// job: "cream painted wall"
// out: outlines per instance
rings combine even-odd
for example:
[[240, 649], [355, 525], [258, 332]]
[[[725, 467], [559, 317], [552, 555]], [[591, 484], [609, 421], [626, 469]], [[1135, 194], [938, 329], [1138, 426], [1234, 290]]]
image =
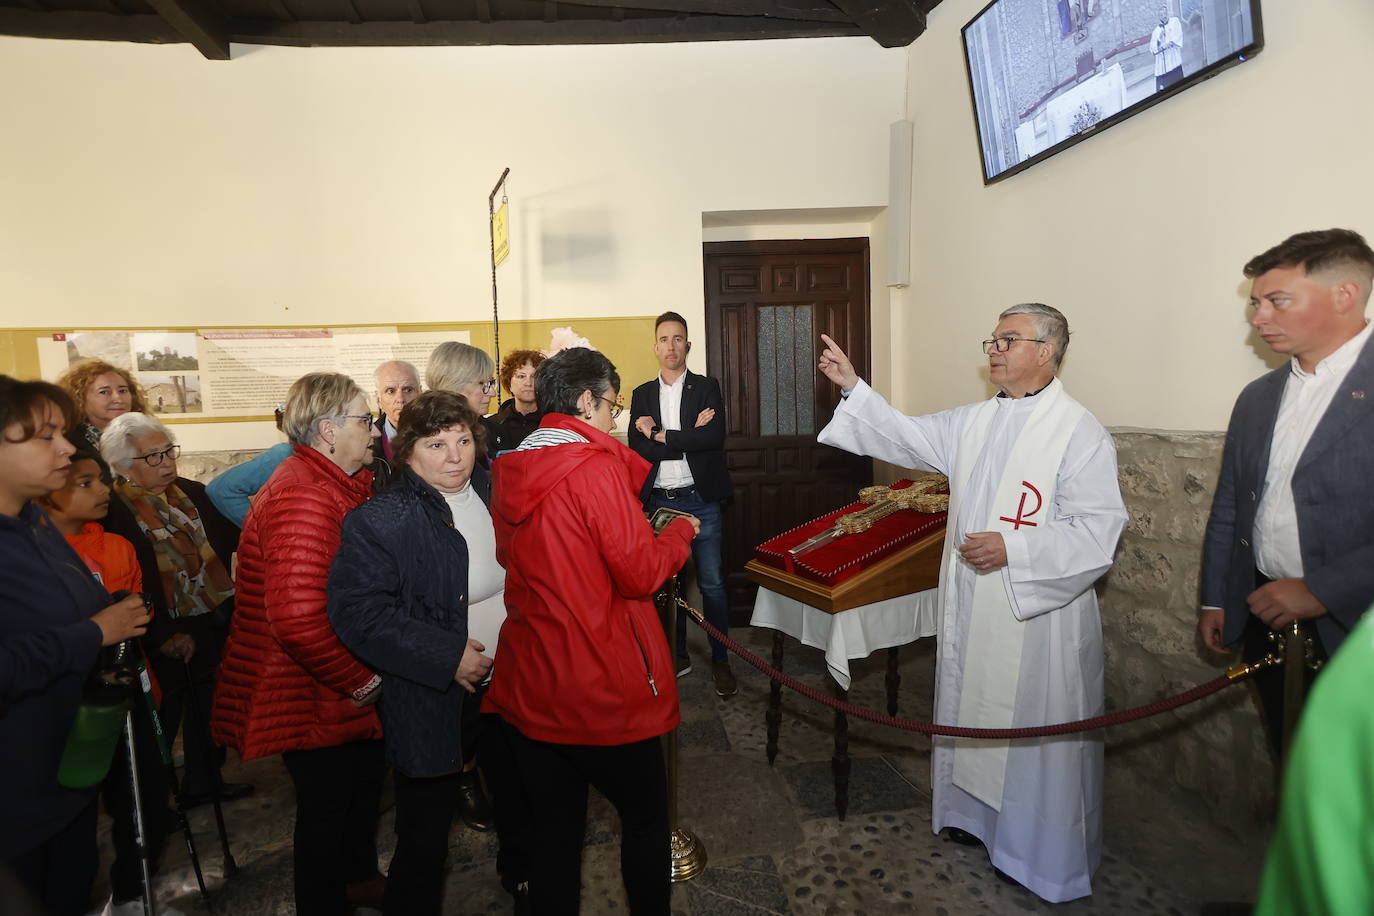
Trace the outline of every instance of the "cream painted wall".
[[[886, 205], [888, 125], [902, 115], [906, 55], [862, 39], [583, 47], [307, 49], [236, 46], [230, 63], [204, 61], [189, 47], [0, 38], [0, 115], [8, 140], [0, 149], [0, 326], [85, 325], [230, 323], [256, 325], [476, 319], [490, 313], [486, 197], [504, 166], [511, 166], [513, 255], [500, 272], [502, 314], [513, 319], [648, 314], [674, 308], [702, 326], [702, 212], [802, 208], [872, 208]], [[219, 448], [246, 442], [197, 425], [182, 434], [189, 448]]]
[[702, 211], [885, 205], [887, 125], [901, 113], [905, 57], [865, 39], [557, 48], [310, 49], [235, 47], [231, 63], [203, 61], [188, 47], [0, 39], [0, 85], [25, 88], [0, 94], [0, 117], [12, 142], [0, 145], [0, 260], [7, 324], [48, 323], [59, 313], [75, 324], [118, 324], [125, 314], [246, 323], [449, 320], [483, 315], [490, 305], [486, 196], [504, 166], [510, 165], [514, 254], [501, 273], [503, 306], [512, 318], [701, 311], [700, 244]]
[[1070, 389], [1107, 425], [1179, 429], [1222, 429], [1242, 385], [1266, 370], [1266, 348], [1245, 325], [1248, 284], [1239, 270], [1248, 258], [1298, 230], [1346, 226], [1374, 236], [1374, 183], [1368, 180], [1367, 158], [1374, 147], [1374, 121], [1368, 113], [1368, 37], [1374, 33], [1374, 5], [1364, 0], [1263, 0], [1267, 47], [1256, 58], [996, 185], [983, 187], [959, 30], [987, 0], [947, 0], [932, 14], [929, 31], [909, 48], [909, 116], [915, 123], [912, 285], [895, 304], [894, 349], [915, 351], [893, 396], [906, 411], [928, 411], [979, 398], [990, 392], [976, 342], [990, 331], [1001, 308], [1022, 300], [1044, 300], [1064, 310], [1075, 333], [1062, 376]]

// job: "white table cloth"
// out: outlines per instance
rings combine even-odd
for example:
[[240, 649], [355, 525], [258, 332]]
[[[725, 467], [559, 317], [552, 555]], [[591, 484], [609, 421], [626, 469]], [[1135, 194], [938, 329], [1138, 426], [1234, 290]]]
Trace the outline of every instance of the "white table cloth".
[[939, 612], [938, 589], [932, 589], [858, 607], [832, 614], [760, 586], [750, 624], [778, 630], [799, 640], [805, 645], [824, 650], [829, 673], [844, 690], [850, 687], [849, 660], [863, 658], [878, 650], [908, 644], [919, 638], [935, 635], [938, 628]]

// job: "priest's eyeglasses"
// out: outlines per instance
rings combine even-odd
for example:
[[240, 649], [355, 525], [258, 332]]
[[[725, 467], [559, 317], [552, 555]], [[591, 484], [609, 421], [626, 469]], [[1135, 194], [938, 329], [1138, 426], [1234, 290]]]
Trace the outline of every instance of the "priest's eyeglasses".
[[990, 354], [995, 351], [1001, 353], [1008, 352], [1014, 343], [1023, 341], [1032, 342], [1049, 342], [1045, 339], [1033, 338], [1005, 337], [983, 340], [981, 343], [982, 351], [986, 354]]
[[172, 461], [176, 461], [180, 453], [181, 446], [177, 445], [172, 445], [164, 449], [137, 456], [136, 458], [145, 462], [150, 466], [158, 466], [163, 463], [164, 458], [170, 458]]

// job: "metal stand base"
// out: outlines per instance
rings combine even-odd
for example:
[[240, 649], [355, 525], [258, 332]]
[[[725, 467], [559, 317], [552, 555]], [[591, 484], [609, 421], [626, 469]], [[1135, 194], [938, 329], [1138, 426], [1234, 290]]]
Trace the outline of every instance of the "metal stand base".
[[689, 830], [678, 828], [673, 830], [670, 837], [671, 861], [671, 880], [675, 883], [687, 881], [695, 877], [705, 869], [707, 862], [707, 851], [700, 839]]

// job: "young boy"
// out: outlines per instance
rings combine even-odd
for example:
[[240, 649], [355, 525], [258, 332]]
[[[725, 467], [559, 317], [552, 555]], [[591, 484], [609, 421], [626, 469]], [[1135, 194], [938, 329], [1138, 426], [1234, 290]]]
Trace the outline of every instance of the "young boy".
[[[133, 545], [126, 538], [105, 531], [99, 521], [107, 516], [111, 495], [107, 466], [94, 452], [81, 449], [72, 455], [67, 485], [40, 500], [44, 510], [102, 586], [111, 593], [124, 590], [134, 593], [142, 592], [142, 576]], [[106, 808], [112, 819], [112, 833], [116, 854], [110, 873], [112, 897], [109, 911], [117, 916], [142, 913], [142, 877], [133, 828], [133, 811], [126, 752], [122, 739], [102, 788]], [[140, 705], [140, 713], [135, 715], [140, 782], [145, 802], [145, 825], [153, 869], [170, 823], [166, 805], [168, 786], [163, 762], [150, 731], [152, 723]], [[160, 904], [157, 911], [164, 916], [182, 916], [179, 910]]]
[[95, 453], [82, 449], [73, 454], [67, 485], [43, 498], [41, 504], [57, 528], [64, 536], [104, 588], [112, 593], [121, 590], [142, 592], [141, 573], [133, 546], [126, 538], [105, 532], [99, 521], [108, 514], [111, 492], [104, 464]]

